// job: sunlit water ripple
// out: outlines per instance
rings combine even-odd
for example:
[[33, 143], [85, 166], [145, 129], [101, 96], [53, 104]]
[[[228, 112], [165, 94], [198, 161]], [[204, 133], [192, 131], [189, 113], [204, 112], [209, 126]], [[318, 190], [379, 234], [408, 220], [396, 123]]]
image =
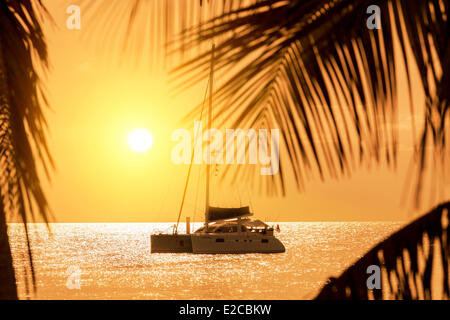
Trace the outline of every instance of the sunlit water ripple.
[[[42, 223], [32, 225], [32, 242], [37, 288], [36, 294], [26, 295], [24, 271], [27, 260], [24, 249], [26, 245], [20, 224], [10, 224], [9, 230], [21, 298], [44, 299], [305, 299], [312, 298], [328, 277], [337, 275], [379, 241], [400, 227], [401, 223], [383, 222], [323, 222], [319, 223], [280, 223], [281, 231], [277, 236], [285, 244], [286, 252], [281, 254], [205, 255], [187, 254], [150, 254], [150, 234], [158, 230], [167, 229], [171, 224], [153, 223], [85, 223], [75, 224], [57, 223], [51, 224], [51, 234]], [[81, 271], [81, 289], [67, 289], [66, 282], [68, 277], [67, 273], [69, 266], [78, 266]]]

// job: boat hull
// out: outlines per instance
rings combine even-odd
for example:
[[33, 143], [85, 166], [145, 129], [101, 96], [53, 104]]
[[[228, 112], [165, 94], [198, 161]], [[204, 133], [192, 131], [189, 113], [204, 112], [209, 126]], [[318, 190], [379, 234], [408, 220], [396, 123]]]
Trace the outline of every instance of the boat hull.
[[192, 248], [191, 235], [189, 234], [180, 235], [180, 234], [175, 235], [167, 234], [159, 234], [155, 235], [151, 235], [151, 253], [176, 253], [193, 252]]
[[273, 236], [249, 235], [230, 234], [193, 234], [191, 238], [193, 253], [212, 254], [224, 254], [247, 253], [280, 253], [285, 252], [285, 247], [278, 239]]
[[251, 253], [280, 253], [285, 252], [285, 247], [278, 239], [273, 236], [266, 236], [242, 234], [224, 234], [201, 233], [197, 234], [172, 235], [166, 234], [151, 235], [151, 253], [186, 253], [209, 254], [228, 254]]

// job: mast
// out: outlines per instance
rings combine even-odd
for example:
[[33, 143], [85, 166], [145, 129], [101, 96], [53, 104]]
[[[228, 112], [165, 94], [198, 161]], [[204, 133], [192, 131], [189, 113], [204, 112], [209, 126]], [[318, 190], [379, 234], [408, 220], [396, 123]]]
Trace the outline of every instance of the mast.
[[[210, 73], [209, 100], [208, 117], [208, 121], [207, 126], [209, 142], [211, 143], [210, 138], [211, 140], [211, 134], [212, 108], [213, 85], [214, 58], [214, 53], [215, 45], [213, 42], [211, 50], [211, 62]], [[209, 204], [210, 198], [209, 200], [210, 194], [210, 165], [208, 162], [206, 165], [206, 179], [205, 214], [205, 225], [208, 225], [209, 217]]]

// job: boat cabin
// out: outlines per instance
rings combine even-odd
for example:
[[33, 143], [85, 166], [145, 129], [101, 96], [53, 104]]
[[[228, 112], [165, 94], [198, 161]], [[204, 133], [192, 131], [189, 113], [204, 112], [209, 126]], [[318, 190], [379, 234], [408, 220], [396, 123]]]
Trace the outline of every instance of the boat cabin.
[[197, 233], [238, 233], [238, 227], [240, 224], [241, 232], [244, 233], [249, 232], [247, 233], [266, 235], [273, 235], [273, 228], [269, 226], [260, 220], [242, 219], [240, 221], [237, 218], [236, 220], [226, 221], [218, 221], [201, 227], [194, 232]]

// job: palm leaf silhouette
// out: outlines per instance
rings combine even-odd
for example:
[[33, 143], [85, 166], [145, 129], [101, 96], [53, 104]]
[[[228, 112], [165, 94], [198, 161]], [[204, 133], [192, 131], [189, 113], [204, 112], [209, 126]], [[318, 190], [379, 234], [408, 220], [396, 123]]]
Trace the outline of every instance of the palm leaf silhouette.
[[[352, 1], [256, 0], [239, 1], [225, 0], [197, 1], [168, 0], [164, 1], [134, 0], [84, 3], [94, 17], [104, 17], [111, 43], [120, 43], [112, 37], [124, 34], [123, 49], [139, 53], [147, 44], [153, 52], [166, 52], [166, 66], [170, 69], [175, 93], [185, 90], [208, 77], [210, 42], [216, 42], [216, 77], [223, 79], [223, 84], [214, 91], [215, 115], [232, 128], [280, 127], [281, 133], [283, 159], [280, 174], [271, 178], [280, 180], [283, 193], [286, 167], [290, 167], [299, 188], [303, 188], [309, 177], [317, 173], [322, 178], [337, 178], [348, 175], [358, 163], [386, 162], [389, 166], [396, 166], [398, 147], [398, 107], [396, 100], [398, 75], [394, 64], [404, 64], [411, 102], [412, 93], [410, 68], [418, 67], [421, 85], [427, 98], [423, 109], [415, 111], [411, 103], [411, 115], [424, 111], [424, 126], [418, 131], [413, 121], [415, 160], [417, 166], [415, 200], [419, 205], [425, 169], [430, 166], [436, 170], [433, 177], [442, 177], [445, 156], [450, 153], [446, 140], [449, 134], [448, 91], [448, 76], [449, 56], [446, 36], [448, 29], [448, 0], [422, 0], [413, 2], [405, 0]], [[366, 9], [373, 4], [380, 8], [381, 29], [368, 30], [366, 23], [369, 16]], [[138, 37], [144, 33], [140, 18], [150, 19], [154, 24], [146, 26], [145, 37]], [[200, 108], [195, 107], [186, 119], [196, 119]], [[158, 53], [154, 58], [159, 62], [161, 57]], [[241, 172], [250, 177], [255, 175], [248, 172]], [[396, 52], [396, 43], [401, 50]], [[414, 54], [408, 55], [408, 48]]]
[[40, 2], [6, 0], [0, 3], [0, 187], [0, 299], [17, 299], [17, 293], [14, 273], [8, 239], [6, 222], [8, 217], [22, 222], [25, 230], [33, 287], [35, 282], [30, 242], [28, 236], [28, 222], [34, 220], [36, 214], [40, 215], [47, 223], [49, 215], [49, 208], [40, 183], [35, 162], [39, 160], [47, 168], [47, 164], [52, 164], [45, 137], [46, 124], [42, 108], [46, 103], [45, 95], [39, 81], [36, 62], [46, 71], [47, 67], [47, 49], [40, 24], [38, 12], [42, 15], [48, 14]]
[[[347, 269], [337, 278], [330, 278], [328, 282], [317, 295], [315, 299], [356, 299], [360, 300], [373, 299], [429, 299], [433, 298], [433, 281], [432, 276], [434, 265], [439, 264], [442, 268], [441, 284], [442, 292], [434, 292], [436, 294], [440, 294], [442, 299], [450, 299], [450, 282], [449, 278], [450, 254], [450, 227], [449, 223], [450, 201], [438, 206], [425, 215], [417, 219], [375, 246], [356, 262]], [[369, 265], [376, 265], [382, 268], [382, 286], [380, 290], [368, 288], [366, 284], [367, 275], [366, 271]]]
[[[417, 151], [419, 170], [416, 199], [419, 200], [422, 176], [430, 156], [427, 147], [432, 142], [432, 156], [440, 157], [441, 165], [449, 151], [445, 143], [448, 133], [448, 77], [443, 71], [448, 64], [447, 32], [448, 1], [393, 1], [257, 1], [248, 7], [229, 11], [184, 32], [183, 50], [195, 47], [198, 42], [216, 41], [217, 72], [229, 75], [228, 79], [215, 93], [216, 108], [219, 116], [232, 121], [234, 127], [251, 127], [262, 121], [279, 126], [283, 133], [283, 142], [297, 182], [301, 186], [308, 175], [316, 168], [320, 176], [338, 177], [349, 173], [354, 161], [365, 162], [385, 160], [389, 164], [395, 166], [398, 136], [396, 127], [398, 106], [395, 100], [397, 89], [397, 76], [394, 64], [401, 61], [407, 66], [415, 63], [420, 72], [422, 85], [427, 98], [423, 132], [416, 138], [415, 147]], [[181, 88], [187, 87], [206, 77], [209, 52], [191, 58], [173, 70], [175, 79]], [[366, 10], [373, 3], [380, 7], [382, 26], [380, 30], [369, 30], [366, 25], [367, 15]], [[394, 49], [396, 36], [402, 52], [396, 54]], [[406, 55], [408, 45], [414, 54], [411, 62]], [[406, 68], [411, 101], [411, 76]]]

